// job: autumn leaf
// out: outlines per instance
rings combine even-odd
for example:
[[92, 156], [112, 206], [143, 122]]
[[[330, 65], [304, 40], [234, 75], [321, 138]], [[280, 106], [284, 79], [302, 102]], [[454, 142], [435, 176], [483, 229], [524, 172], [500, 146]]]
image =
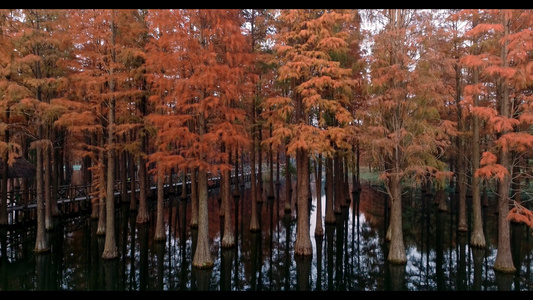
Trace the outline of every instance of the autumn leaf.
[[506, 175], [510, 175], [507, 169], [501, 165], [497, 163], [497, 156], [492, 153], [487, 151], [483, 153], [480, 161], [481, 167], [475, 173], [476, 177], [487, 179], [496, 178], [499, 180], [503, 180]]

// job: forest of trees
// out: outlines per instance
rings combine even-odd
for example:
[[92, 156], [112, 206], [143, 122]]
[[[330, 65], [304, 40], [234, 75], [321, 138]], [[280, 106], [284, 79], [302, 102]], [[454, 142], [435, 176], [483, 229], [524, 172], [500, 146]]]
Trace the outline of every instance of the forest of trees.
[[[533, 144], [533, 9], [378, 9], [366, 10], [344, 9], [4, 9], [0, 10], [0, 152], [4, 169], [19, 156], [36, 165], [36, 180], [20, 179], [21, 189], [36, 188], [37, 232], [34, 252], [50, 251], [45, 232], [53, 229], [52, 218], [58, 214], [56, 200], [57, 186], [66, 182], [73, 161], [81, 161], [86, 180], [94, 187], [92, 217], [98, 219], [98, 234], [105, 235], [104, 259], [118, 258], [114, 225], [114, 184], [119, 179], [126, 191], [132, 172], [139, 172], [140, 192], [130, 203], [130, 209], [137, 211], [136, 223], [149, 222], [147, 203], [148, 177], [154, 178], [158, 185], [155, 240], [165, 240], [161, 186], [174, 175], [191, 177], [191, 227], [199, 228], [192, 266], [199, 268], [213, 267], [208, 235], [208, 212], [207, 199], [207, 177], [214, 173], [221, 176], [221, 214], [225, 219], [221, 247], [235, 246], [231, 220], [232, 178], [245, 164], [251, 168], [251, 231], [260, 230], [255, 203], [272, 194], [272, 171], [263, 170], [263, 162], [288, 166], [294, 160], [297, 226], [294, 255], [312, 255], [311, 235], [323, 235], [323, 223], [335, 223], [336, 213], [351, 200], [346, 187], [359, 185], [359, 167], [364, 164], [381, 173], [380, 178], [389, 197], [391, 210], [387, 239], [391, 243], [387, 260], [398, 265], [407, 263], [402, 230], [402, 194], [405, 187], [431, 187], [436, 193], [452, 186], [459, 194], [458, 231], [467, 232], [466, 196], [472, 195], [472, 232], [469, 243], [474, 247], [486, 247], [481, 212], [484, 191], [492, 191], [498, 200], [498, 249], [494, 270], [514, 273], [510, 242], [510, 222], [517, 221], [533, 226], [526, 189], [532, 174]], [[325, 171], [326, 215], [319, 214], [314, 234], [310, 232], [309, 219], [310, 178]], [[7, 174], [3, 174], [1, 183], [0, 225], [7, 225]], [[447, 210], [445, 199], [441, 199], [438, 209]], [[290, 185], [291, 175], [286, 170], [285, 179]], [[271, 179], [264, 185], [262, 173]], [[295, 208], [286, 202], [286, 210]]]

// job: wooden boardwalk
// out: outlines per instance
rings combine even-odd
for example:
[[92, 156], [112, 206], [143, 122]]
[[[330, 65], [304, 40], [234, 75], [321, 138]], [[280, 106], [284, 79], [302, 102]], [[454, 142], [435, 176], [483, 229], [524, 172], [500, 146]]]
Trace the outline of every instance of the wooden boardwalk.
[[[92, 195], [93, 191], [91, 185], [66, 185], [58, 187], [57, 196], [57, 204], [61, 214], [65, 214], [80, 213], [90, 211]], [[7, 204], [8, 218], [8, 225], [14, 225], [30, 222], [36, 220], [36, 210], [37, 206], [35, 188], [29, 191], [30, 202], [26, 204], [22, 203], [22, 194], [25, 192], [19, 189], [8, 192]], [[164, 186], [166, 198], [171, 195], [180, 196], [183, 184], [181, 180]], [[122, 191], [122, 181], [116, 181], [114, 189], [114, 193], [115, 201], [121, 201]], [[220, 183], [220, 177], [212, 177], [208, 179], [208, 186], [211, 188], [218, 188]], [[149, 195], [156, 195], [157, 185], [151, 182]], [[239, 180], [250, 181], [250, 174], [239, 174]], [[136, 188], [136, 194], [140, 191], [138, 179], [135, 184]], [[186, 187], [190, 190], [190, 181], [186, 180]], [[128, 189], [126, 193], [131, 194], [131, 189]], [[130, 182], [128, 182], [128, 187], [130, 186]], [[131, 197], [127, 197], [128, 201]]]

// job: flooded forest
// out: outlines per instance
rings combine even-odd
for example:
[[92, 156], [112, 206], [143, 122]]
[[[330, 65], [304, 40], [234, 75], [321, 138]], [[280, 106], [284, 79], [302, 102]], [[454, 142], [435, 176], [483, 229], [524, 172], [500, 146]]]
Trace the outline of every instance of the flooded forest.
[[[238, 252], [245, 234], [265, 233], [265, 208], [279, 202], [272, 214], [286, 215], [293, 224], [288, 255], [298, 261], [318, 256], [317, 240], [328, 236], [328, 229], [341, 223], [344, 210], [350, 211], [352, 229], [361, 215], [356, 204], [363, 191], [377, 193], [379, 201], [369, 201], [384, 213], [379, 239], [386, 249], [380, 262], [397, 269], [410, 268], [413, 259], [409, 237], [413, 231], [412, 209], [432, 220], [421, 227], [429, 230], [437, 217], [444, 214], [454, 233], [468, 249], [492, 251], [489, 268], [497, 277], [521, 274], [522, 260], [516, 260], [516, 238], [520, 236], [529, 244], [529, 236], [515, 234], [517, 226], [528, 232], [533, 225], [533, 214], [530, 209], [533, 148], [533, 46], [532, 39], [533, 10], [527, 9], [0, 9], [0, 223], [7, 241], [22, 235], [34, 258], [48, 257], [62, 244], [51, 236], [73, 223], [93, 231], [99, 241], [95, 256], [108, 263], [124, 261], [124, 230], [145, 226], [150, 228], [149, 243], [164, 244], [170, 242], [172, 210], [186, 203], [187, 221], [180, 230], [191, 230], [188, 261], [195, 272], [212, 272], [221, 266], [213, 247]], [[11, 257], [14, 243], [0, 243], [2, 259]], [[486, 230], [489, 218], [495, 225], [493, 233]], [[15, 229], [26, 233], [12, 235]]]

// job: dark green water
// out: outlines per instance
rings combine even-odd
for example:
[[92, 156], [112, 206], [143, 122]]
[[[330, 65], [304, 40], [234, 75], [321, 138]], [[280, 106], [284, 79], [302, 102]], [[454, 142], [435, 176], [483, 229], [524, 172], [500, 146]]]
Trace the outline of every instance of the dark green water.
[[[471, 248], [468, 243], [468, 233], [458, 234], [456, 228], [457, 219], [455, 194], [448, 195], [449, 212], [439, 212], [431, 197], [404, 197], [404, 239], [408, 261], [406, 265], [389, 265], [386, 261], [388, 243], [384, 240], [388, 208], [383, 194], [364, 188], [360, 194], [336, 215], [336, 224], [324, 225], [325, 233], [323, 237], [314, 237], [316, 198], [311, 200], [311, 239], [313, 246], [313, 255], [308, 257], [295, 256], [293, 249], [296, 233], [295, 213], [284, 213], [284, 190], [279, 192], [280, 198], [267, 199], [259, 206], [262, 231], [254, 234], [249, 229], [249, 190], [244, 190], [238, 207], [239, 217], [236, 221], [238, 245], [231, 249], [222, 249], [220, 245], [223, 220], [219, 215], [217, 190], [210, 193], [210, 223], [211, 249], [215, 264], [211, 270], [197, 270], [191, 267], [196, 231], [189, 228], [190, 202], [172, 198], [165, 203], [167, 238], [164, 242], [153, 242], [155, 214], [152, 210], [150, 223], [141, 225], [135, 223], [135, 211], [129, 211], [129, 203], [118, 204], [116, 233], [119, 259], [107, 261], [101, 259], [105, 237], [95, 235], [97, 222], [83, 215], [73, 218], [57, 218], [55, 229], [47, 233], [51, 249], [49, 253], [34, 255], [35, 227], [14, 230], [0, 229], [0, 291], [393, 291], [533, 291], [532, 259], [533, 247], [530, 230], [522, 225], [512, 224], [512, 246], [515, 265], [518, 271], [514, 274], [500, 274], [492, 270], [497, 251], [497, 239], [496, 216], [490, 206], [483, 208], [487, 246], [484, 250]], [[325, 204], [322, 198], [323, 217], [325, 215]]]

